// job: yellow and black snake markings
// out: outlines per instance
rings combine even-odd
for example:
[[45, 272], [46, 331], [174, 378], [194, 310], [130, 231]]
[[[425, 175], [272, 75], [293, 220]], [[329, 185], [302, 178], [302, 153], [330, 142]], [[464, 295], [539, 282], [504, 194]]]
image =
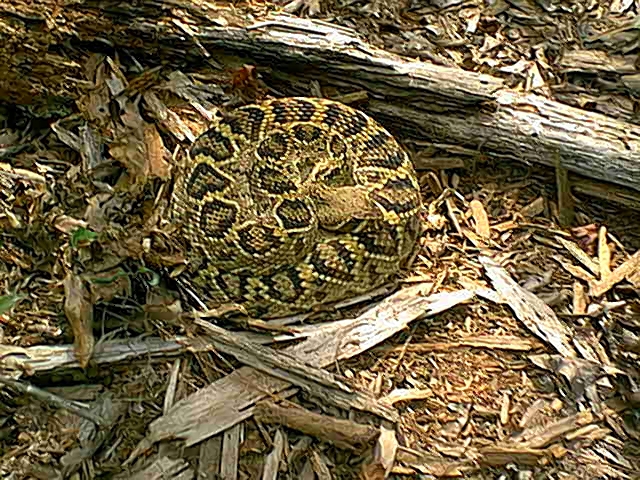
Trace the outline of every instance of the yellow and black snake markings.
[[421, 200], [418, 182], [409, 158], [396, 141], [383, 127], [363, 113], [333, 101], [310, 98], [284, 98], [239, 108], [215, 127], [198, 138], [190, 150], [175, 183], [172, 204], [172, 216], [182, 227], [193, 269], [194, 285], [211, 307], [228, 303], [242, 304], [253, 316], [273, 317], [309, 310], [318, 305], [338, 301], [384, 284], [399, 271], [403, 262], [414, 250], [418, 233]]

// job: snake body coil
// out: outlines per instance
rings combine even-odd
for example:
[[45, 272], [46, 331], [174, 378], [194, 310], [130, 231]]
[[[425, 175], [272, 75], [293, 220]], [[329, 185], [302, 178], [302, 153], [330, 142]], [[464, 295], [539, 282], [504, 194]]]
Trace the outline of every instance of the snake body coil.
[[211, 307], [232, 303], [242, 305], [254, 316], [270, 317], [296, 313], [365, 292], [384, 284], [399, 271], [403, 262], [414, 250], [419, 229], [420, 189], [411, 161], [393, 137], [379, 124], [361, 112], [334, 101], [310, 98], [284, 98], [238, 108], [231, 116], [198, 138], [191, 148], [174, 187], [171, 215], [182, 227], [190, 261], [195, 266], [193, 284]]

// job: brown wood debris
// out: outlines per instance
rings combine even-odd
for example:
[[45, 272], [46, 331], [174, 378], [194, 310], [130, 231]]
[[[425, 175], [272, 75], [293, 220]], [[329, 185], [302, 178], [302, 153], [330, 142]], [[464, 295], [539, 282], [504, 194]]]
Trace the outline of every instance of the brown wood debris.
[[[640, 129], [636, 113], [640, 81], [637, 34], [640, 5], [628, 0], [525, 1], [255, 0], [240, 2], [189, 1], [81, 2], [70, 0], [0, 1], [0, 311], [0, 477], [63, 479], [306, 479], [465, 478], [633, 478], [639, 470], [640, 435], [635, 414], [639, 404], [640, 366]], [[173, 174], [196, 137], [241, 105], [281, 95], [326, 97], [354, 106], [386, 126], [412, 156], [424, 193], [423, 227], [413, 265], [393, 284], [320, 311], [277, 320], [247, 319], [236, 305], [209, 310], [191, 293], [180, 229], [166, 215]]]
[[[146, 439], [140, 443], [132, 455], [132, 460], [157, 442], [167, 438], [182, 438], [188, 447], [253, 416], [253, 405], [267, 394], [281, 393], [284, 397], [294, 394], [295, 390], [284, 390], [290, 387], [288, 382], [265, 375], [250, 367], [243, 367], [179, 402], [168, 414], [155, 420], [149, 427], [149, 433]], [[439, 294], [421, 298], [420, 292], [425, 286], [415, 285], [406, 288], [391, 296], [356, 319], [340, 323], [332, 329], [309, 336], [305, 342], [284, 350], [302, 362], [321, 367], [327, 366], [339, 359], [350, 358], [378, 344], [404, 328], [418, 317], [433, 315], [472, 298], [474, 294], [464, 290], [447, 294]]]
[[294, 404], [277, 405], [271, 402], [259, 402], [253, 412], [257, 420], [262, 422], [284, 426], [301, 432], [323, 441], [333, 444], [340, 448], [361, 451], [368, 446], [372, 446], [380, 433], [378, 429], [372, 426], [358, 424], [354, 422], [317, 414], [299, 407]]
[[637, 275], [640, 270], [640, 251], [638, 251], [621, 265], [600, 280], [591, 283], [590, 286], [589, 294], [594, 297], [599, 297], [608, 291], [620, 282], [626, 279], [633, 278], [634, 275]]
[[573, 335], [569, 328], [558, 320], [552, 309], [536, 296], [519, 286], [504, 269], [496, 265], [491, 259], [483, 258], [481, 261], [496, 290], [500, 293], [514, 311], [519, 320], [534, 334], [540, 339], [552, 346], [557, 352], [566, 357], [571, 358], [578, 356], [571, 343]]
[[[322, 81], [334, 87], [343, 86], [342, 79], [353, 72], [352, 64], [364, 66], [358, 72], [357, 83], [374, 94], [368, 106], [371, 112], [403, 128], [406, 135], [429, 131], [429, 141], [474, 146], [501, 156], [507, 155], [516, 160], [555, 166], [555, 159], [560, 155], [563, 167], [586, 176], [636, 188], [633, 173], [639, 168], [635, 153], [640, 149], [640, 129], [633, 124], [619, 121], [601, 114], [579, 109], [536, 95], [508, 88], [505, 82], [496, 77], [420, 61], [407, 61], [400, 56], [371, 47], [361, 40], [353, 29], [284, 15], [253, 23], [236, 18], [235, 26], [218, 27], [204, 24], [186, 34], [180, 26], [188, 21], [198, 23], [186, 7], [180, 18], [167, 17], [163, 22], [133, 24], [112, 41], [124, 48], [150, 35], [158, 41], [156, 48], [163, 51], [200, 45], [208, 55], [221, 50], [227, 55], [234, 53], [250, 57], [256, 65], [267, 64], [275, 55], [283, 66], [304, 62], [306, 69], [294, 71], [297, 81]], [[73, 3], [59, 13], [69, 25], [80, 14], [84, 21], [75, 26], [86, 40], [93, 38], [97, 22], [113, 22], [123, 15], [134, 15], [124, 3], [115, 19], [110, 12], [84, 7], [80, 13]], [[29, 89], [17, 69], [0, 72], [0, 78], [7, 78], [0, 86], [0, 91], [10, 98], [24, 95]], [[31, 50], [23, 50], [19, 41], [0, 52], [6, 55], [28, 54], [41, 68], [49, 70], [53, 67]], [[57, 91], [64, 76], [33, 80], [43, 90]], [[12, 27], [14, 38], [29, 38], [27, 26], [18, 24]], [[123, 158], [137, 163], [136, 150], [121, 151]], [[68, 77], [80, 77], [79, 65], [68, 66]], [[418, 102], [406, 103], [409, 93], [427, 104], [427, 108], [421, 108]], [[31, 42], [35, 53], [43, 49], [42, 39], [38, 38]], [[538, 83], [529, 81], [528, 90], [535, 90]], [[14, 7], [4, 7], [5, 14], [13, 14]], [[41, 18], [41, 13], [29, 10], [29, 15]], [[128, 139], [144, 143], [137, 134]], [[527, 70], [534, 73], [539, 65], [535, 64]], [[46, 0], [51, 8], [55, 8], [54, 0]], [[477, 108], [483, 109], [482, 116], [475, 113]], [[429, 109], [430, 104], [443, 107]], [[452, 116], [445, 112], [457, 110]]]

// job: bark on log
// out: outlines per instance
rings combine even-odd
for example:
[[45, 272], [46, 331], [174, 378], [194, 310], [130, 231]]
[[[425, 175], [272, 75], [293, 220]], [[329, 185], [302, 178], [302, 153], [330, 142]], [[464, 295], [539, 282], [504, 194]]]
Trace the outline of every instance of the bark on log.
[[567, 169], [587, 176], [640, 190], [640, 126], [561, 104], [534, 94], [523, 94], [507, 88], [502, 80], [489, 76], [411, 60], [370, 47], [350, 30], [320, 22], [284, 16], [253, 24], [236, 20], [237, 26], [216, 26], [214, 3], [173, 0], [141, 0], [137, 2], [44, 0], [34, 7], [34, 1], [12, 0], [0, 6], [0, 96], [22, 103], [38, 95], [74, 96], [82, 85], [82, 65], [89, 51], [105, 44], [128, 51], [149, 61], [185, 61], [201, 65], [204, 58], [232, 54], [245, 56], [274, 77], [302, 80], [319, 80], [320, 84], [365, 89], [371, 97], [367, 110], [397, 133], [439, 143], [454, 144], [476, 149], [486, 155], [554, 166], [558, 157]]

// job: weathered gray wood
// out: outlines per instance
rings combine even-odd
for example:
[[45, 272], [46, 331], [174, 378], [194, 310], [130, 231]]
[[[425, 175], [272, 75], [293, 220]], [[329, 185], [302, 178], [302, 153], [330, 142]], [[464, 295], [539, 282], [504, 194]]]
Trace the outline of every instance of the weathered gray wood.
[[564, 168], [591, 177], [616, 183], [640, 190], [640, 127], [562, 104], [534, 94], [523, 94], [507, 88], [501, 79], [419, 61], [412, 61], [368, 46], [351, 31], [318, 22], [293, 18], [281, 18], [275, 21], [242, 28], [202, 28], [195, 37], [205, 48], [216, 47], [251, 57], [257, 64], [288, 71], [299, 77], [341, 87], [358, 87], [366, 90], [372, 98], [368, 110], [398, 133], [477, 149], [481, 152], [499, 158], [511, 158], [528, 163], [554, 166], [558, 155]]
[[574, 335], [570, 327], [560, 322], [553, 310], [534, 294], [526, 290], [517, 283], [504, 268], [498, 265], [493, 259], [481, 256], [480, 260], [495, 289], [504, 297], [519, 319], [528, 330], [540, 339], [551, 346], [565, 358], [574, 358], [578, 356], [571, 342]]
[[[185, 337], [179, 337], [169, 340], [152, 337], [106, 342], [98, 345], [91, 360], [93, 365], [101, 365], [134, 360], [138, 358], [144, 358], [147, 362], [151, 359], [158, 358], [164, 361], [178, 355], [182, 355], [188, 351], [202, 351], [209, 348], [204, 339], [192, 339]], [[7, 372], [25, 372], [29, 374], [43, 373], [54, 370], [81, 367], [75, 355], [73, 345], [40, 345], [26, 348], [9, 346], [0, 346], [0, 371]]]
[[375, 414], [392, 421], [398, 421], [398, 415], [395, 409], [383, 404], [368, 392], [350, 387], [337, 375], [299, 360], [293, 355], [288, 354], [286, 350], [279, 351], [250, 342], [235, 334], [203, 320], [196, 320], [196, 324], [204, 328], [209, 334], [209, 340], [216, 350], [232, 355], [239, 361], [258, 370], [302, 388], [307, 392], [318, 397], [331, 404], [346, 409], [355, 408]]
[[[150, 424], [147, 437], [140, 442], [126, 463], [129, 463], [163, 439], [182, 439], [189, 446], [200, 442], [229, 428], [253, 415], [255, 403], [270, 395], [286, 398], [295, 392], [286, 381], [266, 375], [250, 367], [242, 367], [178, 402], [169, 413], [158, 418]], [[317, 367], [326, 367], [340, 360], [353, 357], [371, 348], [405, 328], [410, 323], [418, 318], [434, 315], [473, 298], [474, 292], [464, 290], [435, 294], [425, 297], [422, 292], [431, 286], [416, 284], [402, 289], [381, 301], [378, 305], [368, 310], [356, 319], [333, 322], [330, 328], [320, 329], [301, 343], [288, 347], [285, 351], [301, 361]]]
[[[312, 79], [327, 85], [364, 89], [372, 97], [368, 110], [397, 133], [441, 143], [463, 145], [493, 157], [554, 166], [556, 156], [560, 156], [563, 168], [591, 177], [640, 190], [640, 127], [602, 115], [567, 106], [532, 94], [522, 94], [506, 88], [502, 79], [408, 59], [370, 47], [350, 30], [315, 21], [283, 17], [255, 24], [236, 19], [239, 26], [221, 27], [215, 16], [222, 16], [211, 1], [195, 2], [172, 0], [144, 0], [137, 2], [87, 2], [42, 0], [36, 8], [25, 2], [0, 3], [0, 44], [6, 40], [0, 51], [0, 97], [23, 100], [34, 97], [33, 92], [72, 95], [81, 91], [81, 83], [69, 85], [68, 78], [82, 78], [82, 62], [71, 63], [53, 53], [52, 44], [62, 45], [71, 38], [107, 43], [133, 53], [141, 58], [185, 62], [193, 65], [229, 55], [241, 55], [260, 67], [265, 76], [305, 83]], [[57, 22], [47, 22], [43, 11], [55, 9]], [[39, 23], [47, 26], [46, 32], [28, 27]]]

